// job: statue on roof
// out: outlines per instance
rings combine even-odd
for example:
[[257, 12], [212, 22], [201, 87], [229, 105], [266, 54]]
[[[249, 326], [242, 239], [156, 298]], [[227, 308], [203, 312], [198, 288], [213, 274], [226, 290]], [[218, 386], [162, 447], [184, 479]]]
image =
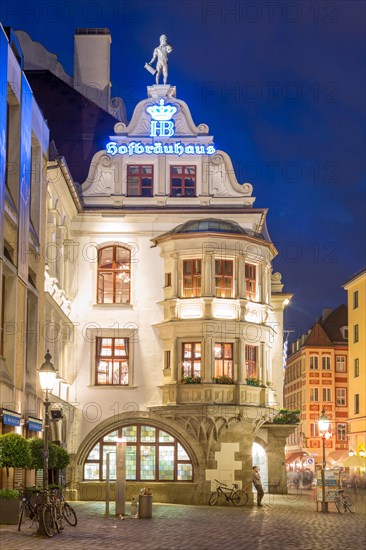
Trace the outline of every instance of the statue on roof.
[[[166, 86], [168, 78], [168, 56], [173, 50], [172, 46], [168, 43], [166, 35], [160, 35], [160, 42], [159, 46], [154, 49], [153, 56], [149, 63], [145, 64], [145, 68], [152, 74], [156, 74], [156, 83], [158, 86], [159, 82], [161, 73], [163, 74], [163, 82]], [[150, 65], [157, 59], [156, 70]]]

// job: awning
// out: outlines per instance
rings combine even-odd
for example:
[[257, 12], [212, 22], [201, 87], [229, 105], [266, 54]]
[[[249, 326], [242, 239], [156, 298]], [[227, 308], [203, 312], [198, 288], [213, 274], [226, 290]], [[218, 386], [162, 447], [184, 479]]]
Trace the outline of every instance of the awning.
[[337, 462], [341, 463], [348, 458], [349, 454], [348, 455], [348, 450], [344, 449], [340, 450], [337, 450], [332, 452], [328, 454], [328, 460], [331, 462]]
[[28, 416], [28, 422], [27, 420], [28, 428], [31, 431], [42, 431], [43, 423], [41, 419], [35, 418]]
[[365, 468], [366, 466], [366, 458], [360, 456], [354, 455], [352, 456], [348, 456], [342, 463], [344, 467], [357, 468]]
[[310, 455], [306, 452], [304, 451], [299, 451], [294, 453], [293, 453], [286, 457], [286, 463], [288, 464], [298, 459], [304, 459], [308, 457]]
[[21, 416], [21, 414], [14, 411], [11, 411], [6, 409], [2, 409], [2, 420], [3, 424], [14, 426], [20, 426]]

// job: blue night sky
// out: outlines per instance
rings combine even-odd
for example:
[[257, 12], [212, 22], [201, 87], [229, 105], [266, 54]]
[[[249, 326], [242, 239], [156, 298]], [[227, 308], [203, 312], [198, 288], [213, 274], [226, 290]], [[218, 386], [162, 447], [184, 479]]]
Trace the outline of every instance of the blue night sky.
[[152, 78], [142, 67], [150, 59], [161, 34], [166, 34], [174, 49], [169, 60], [169, 82], [177, 87], [177, 96], [189, 104], [195, 123], [206, 122], [215, 138], [215, 146], [230, 154], [239, 183], [250, 182], [254, 185], [255, 207], [269, 207], [268, 222], [269, 232], [279, 251], [274, 270], [282, 272], [285, 291], [295, 293], [286, 315], [284, 328], [295, 329], [299, 335], [310, 327], [325, 307], [334, 307], [347, 301], [342, 284], [365, 265], [365, 39], [366, 3], [361, 0], [333, 1], [274, 1], [118, 0], [65, 1], [53, 0], [1, 0], [0, 19], [2, 23], [25, 31], [56, 55], [68, 74], [73, 74], [73, 31], [79, 27], [108, 27], [112, 35], [111, 56], [112, 96], [121, 96], [125, 102], [129, 119], [136, 103], [146, 97], [146, 85], [152, 84]]

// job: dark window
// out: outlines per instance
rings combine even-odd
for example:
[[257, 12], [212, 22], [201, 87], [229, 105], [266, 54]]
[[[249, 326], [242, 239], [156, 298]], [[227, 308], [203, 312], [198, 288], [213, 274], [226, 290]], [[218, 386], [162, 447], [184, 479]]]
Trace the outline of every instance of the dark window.
[[98, 250], [98, 276], [97, 299], [97, 303], [110, 303], [125, 304], [130, 302], [130, 249], [119, 246], [108, 246]]
[[347, 441], [347, 424], [345, 423], [337, 423], [337, 440], [340, 441]]
[[359, 377], [359, 358], [355, 358], [354, 361], [354, 377]]
[[182, 376], [187, 377], [197, 377], [201, 376], [201, 342], [193, 342], [191, 343], [182, 343]]
[[233, 295], [233, 260], [220, 260], [216, 259], [215, 262], [215, 293], [216, 297], [225, 298], [231, 298]]
[[96, 337], [96, 385], [129, 385], [129, 342], [128, 338], [112, 338]]
[[201, 259], [193, 259], [191, 260], [183, 260], [183, 297], [197, 297], [201, 296], [201, 283], [202, 279], [201, 274]]
[[353, 309], [359, 308], [358, 307], [358, 291], [354, 291], [353, 296]]
[[355, 394], [354, 399], [354, 414], [359, 414], [359, 394]]
[[359, 327], [357, 323], [355, 326], [354, 324], [354, 343], [357, 343], [359, 340]]
[[171, 193], [171, 197], [192, 197], [196, 196], [196, 166], [179, 166], [173, 165], [170, 169]]
[[127, 165], [127, 196], [132, 196], [151, 197], [153, 188], [153, 165]]

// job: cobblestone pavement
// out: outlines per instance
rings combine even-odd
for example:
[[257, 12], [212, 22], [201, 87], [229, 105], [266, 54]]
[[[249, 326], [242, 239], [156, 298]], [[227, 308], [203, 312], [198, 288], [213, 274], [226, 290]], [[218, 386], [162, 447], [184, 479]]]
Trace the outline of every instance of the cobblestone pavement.
[[[153, 519], [120, 519], [114, 516], [104, 517], [104, 503], [90, 502], [78, 502], [72, 503], [78, 515], [78, 526], [72, 527], [67, 525], [62, 533], [56, 535], [51, 539], [36, 535], [33, 529], [24, 529], [19, 533], [16, 526], [1, 526], [0, 533], [1, 550], [44, 550], [50, 548], [68, 550], [120, 549], [131, 550], [290, 550], [360, 550], [366, 548], [365, 507], [366, 494], [350, 495], [356, 504], [356, 513], [340, 515], [335, 510], [334, 505], [330, 505], [330, 511], [327, 515], [317, 511], [313, 496], [309, 492], [302, 495], [265, 495], [263, 508], [251, 507], [237, 508], [230, 506], [189, 506], [169, 504], [153, 504]], [[130, 512], [128, 502], [126, 511]]]

